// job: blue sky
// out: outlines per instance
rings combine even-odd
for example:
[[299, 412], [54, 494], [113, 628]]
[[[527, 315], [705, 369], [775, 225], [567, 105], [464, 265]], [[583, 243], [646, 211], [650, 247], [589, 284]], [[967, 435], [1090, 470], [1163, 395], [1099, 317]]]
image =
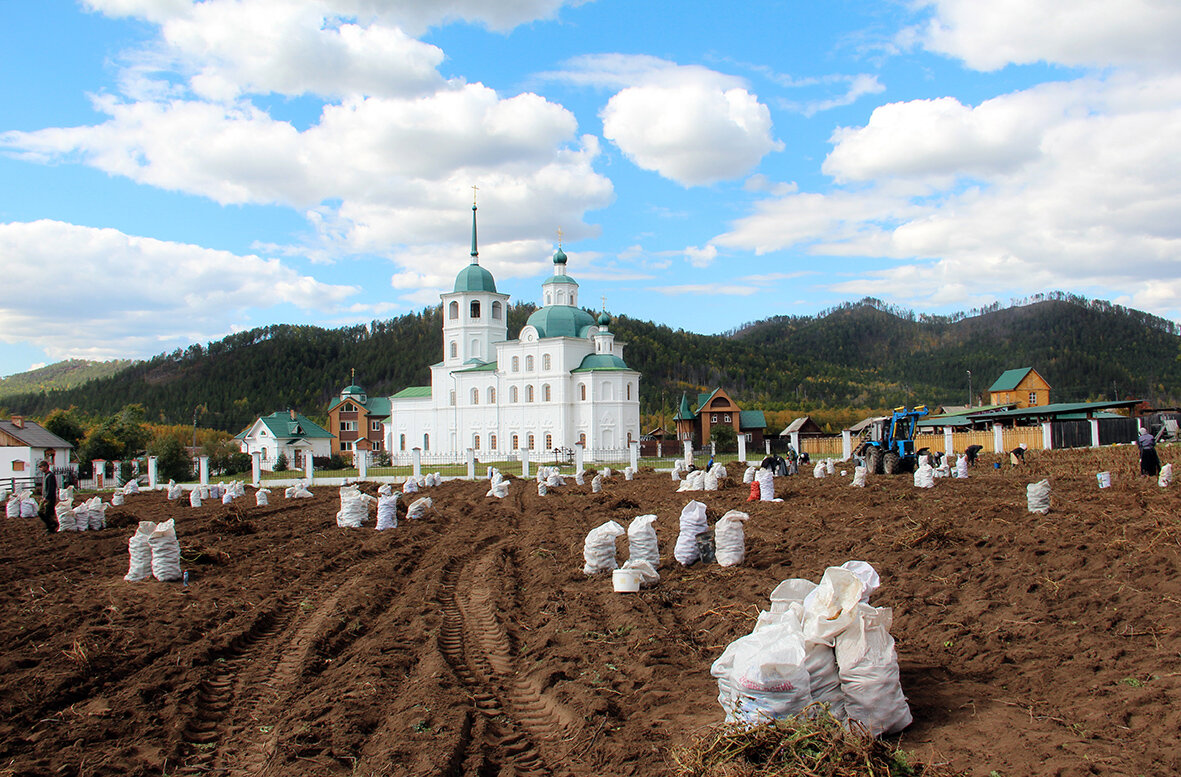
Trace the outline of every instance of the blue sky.
[[0, 242], [0, 376], [64, 358], [139, 358], [276, 321], [340, 325], [387, 318], [434, 304], [469, 258], [471, 186], [479, 186], [480, 259], [514, 300], [536, 300], [561, 228], [571, 274], [582, 283], [584, 303], [707, 334], [777, 314], [809, 314], [868, 295], [926, 313], [964, 310], [1059, 288], [1178, 318], [1181, 313], [1181, 4], [1138, 0], [968, 0], [648, 3], [631, 0], [42, 0], [5, 3], [0, 62]]

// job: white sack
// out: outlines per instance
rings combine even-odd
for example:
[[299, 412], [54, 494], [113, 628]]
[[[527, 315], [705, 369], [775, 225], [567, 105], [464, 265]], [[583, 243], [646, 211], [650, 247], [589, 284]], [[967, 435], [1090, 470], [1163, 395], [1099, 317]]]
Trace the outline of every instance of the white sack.
[[913, 477], [913, 483], [915, 487], [924, 488], [930, 488], [934, 487], [934, 469], [928, 464], [924, 463], [915, 470]]
[[182, 572], [180, 566], [180, 548], [175, 529], [174, 521], [171, 520], [158, 524], [148, 537], [151, 548], [151, 565], [153, 577], [162, 582], [179, 581], [182, 577]]
[[419, 489], [417, 481], [412, 475], [403, 483], [402, 493], [405, 494], [416, 493]]
[[679, 482], [682, 480], [680, 468], [675, 467], [671, 472], [671, 480], [674, 482]]
[[634, 471], [630, 466], [624, 469], [624, 476], [626, 481], [632, 481], [634, 478]]
[[388, 496], [393, 493], [393, 489], [390, 484], [386, 483], [381, 485], [378, 489], [379, 496]]
[[234, 497], [234, 493], [228, 490], [221, 496], [221, 501], [223, 505], [227, 505], [232, 504]]
[[503, 480], [498, 482], [494, 482], [491, 489], [487, 492], [486, 497], [504, 498], [508, 495], [509, 487], [509, 481]]
[[760, 501], [775, 501], [774, 490], [774, 474], [769, 470], [760, 470], [756, 476], [760, 491]]
[[705, 474], [703, 481], [703, 489], [707, 491], [717, 491], [719, 488], [719, 478], [710, 472]]
[[835, 474], [835, 465], [834, 460], [830, 459], [825, 459], [825, 470], [827, 475], [831, 475]]
[[102, 502], [100, 497], [95, 497], [88, 502], [88, 521], [90, 530], [100, 530], [106, 528], [106, 524], [105, 513], [108, 505]]
[[201, 497], [201, 493], [199, 489], [193, 489], [189, 494], [190, 506], [195, 508], [201, 506], [202, 502]]
[[655, 566], [646, 560], [630, 559], [622, 565], [621, 569], [636, 570], [640, 575], [640, 587], [651, 587], [656, 585], [659, 581], [659, 574], [656, 570]]
[[134, 479], [130, 480], [124, 485], [123, 490], [124, 495], [138, 494], [140, 490], [138, 485], [138, 481]]
[[[59, 502], [55, 507], [55, 512], [58, 524], [58, 532], [76, 531], [78, 518], [75, 508], [72, 507], [72, 498], [66, 502]], [[87, 524], [89, 519], [87, 514]]]
[[546, 481], [546, 485], [551, 488], [556, 487], [565, 486], [565, 479], [559, 473], [554, 473], [549, 476]]
[[176, 500], [183, 497], [183, 488], [177, 484], [171, 479], [168, 485], [167, 496], [168, 500]]
[[336, 516], [337, 527], [348, 528], [360, 528], [368, 517], [368, 510], [359, 488], [355, 485], [340, 487], [339, 492], [341, 506]]
[[18, 495], [14, 495], [8, 501], [6, 505], [6, 518], [15, 519], [21, 517], [21, 499]]
[[575, 483], [578, 485], [585, 485], [585, 481], [584, 472], [580, 470], [580, 471], [575, 474]]
[[269, 506], [269, 495], [270, 493], [269, 489], [261, 488], [256, 491], [256, 506]]
[[1050, 484], [1047, 478], [1027, 486], [1027, 505], [1029, 513], [1045, 514], [1049, 512], [1050, 506]]
[[397, 527], [397, 507], [398, 494], [392, 493], [380, 496], [378, 500], [376, 530], [380, 531]]
[[855, 487], [865, 487], [867, 478], [867, 468], [864, 466], [857, 466], [854, 471], [853, 480], [851, 485]]
[[680, 530], [674, 551], [674, 558], [683, 565], [689, 566], [697, 562], [700, 558], [696, 538], [698, 534], [707, 531], [706, 505], [695, 500], [689, 502], [683, 509], [680, 518]]
[[[433, 507], [433, 500], [429, 497], [424, 497], [416, 500], [409, 505], [407, 514], [407, 518], [413, 520], [424, 518], [426, 514], [426, 510]], [[507, 487], [507, 483], [503, 484]]]
[[122, 506], [124, 503], [124, 496], [123, 492], [117, 491], [112, 495], [111, 501], [111, 505], [116, 506]]
[[716, 560], [722, 566], [734, 566], [742, 563], [744, 559], [744, 522], [749, 519], [749, 515], [736, 510], [730, 510], [719, 519], [715, 526]]
[[864, 581], [850, 569], [839, 567], [829, 567], [825, 571], [817, 588], [805, 598], [803, 629], [806, 639], [832, 645], [835, 637], [849, 626], [854, 616], [854, 609], [861, 601], [866, 587]]
[[888, 632], [893, 620], [891, 608], [875, 608], [865, 604], [857, 604], [851, 624], [835, 638], [835, 651], [846, 705], [845, 710], [848, 719], [860, 722], [873, 737], [899, 732], [912, 722], [912, 716], [900, 683], [898, 662], [894, 640]]
[[538, 482], [537, 485], [538, 496], [546, 496], [548, 492], [547, 484], [543, 481], [544, 482]]
[[128, 539], [129, 559], [129, 570], [124, 579], [129, 582], [134, 582], [146, 579], [152, 574], [152, 548], [150, 542], [150, 537], [156, 526], [155, 522], [141, 521], [135, 534]]
[[601, 476], [606, 479], [609, 479], [613, 476], [613, 472], [610, 467], [604, 467], [602, 471]]
[[[805, 666], [808, 671], [811, 702], [826, 704], [834, 718], [841, 721], [845, 720], [845, 698], [842, 691], [839, 670], [833, 645], [809, 640], [805, 637]], [[804, 583], [811, 587], [797, 586], [791, 591], [792, 601], [780, 600], [774, 603], [783, 606], [780, 611], [760, 612], [754, 631], [760, 631], [789, 619], [802, 624], [803, 614], [803, 601], [809, 591], [815, 588], [815, 584], [805, 580], [784, 581], [789, 584]], [[775, 591], [781, 593], [784, 583]]]
[[956, 463], [956, 478], [968, 478], [968, 460], [966, 454], [962, 454], [958, 456]]
[[20, 517], [25, 518], [33, 518], [38, 516], [38, 506], [35, 500], [30, 497], [26, 497], [20, 504]]
[[1173, 468], [1171, 463], [1167, 463], [1162, 468], [1158, 477], [1158, 485], [1163, 488], [1166, 488], [1170, 486], [1172, 478]]
[[628, 528], [629, 556], [629, 561], [647, 561], [654, 569], [660, 566], [657, 534], [653, 524], [658, 516], [649, 514], [639, 516], [632, 521]]
[[719, 682], [719, 702], [726, 713], [726, 722], [756, 725], [798, 714], [811, 702], [810, 681], [805, 663], [804, 639], [798, 622], [793, 618], [784, 618], [778, 622], [739, 638], [730, 644], [711, 667], [711, 673]]
[[609, 521], [589, 531], [584, 541], [584, 566], [583, 571], [585, 575], [592, 575], [598, 572], [611, 571], [618, 567], [615, 554], [615, 539], [626, 532], [623, 527], [615, 521]]
[[592, 493], [600, 493], [602, 490], [603, 475], [597, 473], [592, 480]]
[[289, 489], [288, 498], [313, 498], [313, 493], [308, 490], [306, 482], [301, 480], [294, 486]]
[[748, 484], [748, 485], [754, 481], [757, 468], [752, 465], [746, 468], [743, 477], [743, 484]]

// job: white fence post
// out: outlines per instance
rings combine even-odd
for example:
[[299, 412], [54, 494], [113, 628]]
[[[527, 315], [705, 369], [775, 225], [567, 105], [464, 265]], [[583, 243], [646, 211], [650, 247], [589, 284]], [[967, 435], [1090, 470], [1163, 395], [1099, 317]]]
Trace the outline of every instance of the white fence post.
[[693, 460], [693, 448], [691, 440], [684, 440], [683, 445], [684, 450], [683, 455], [685, 464], [692, 464]]
[[305, 458], [305, 476], [309, 485], [313, 482], [314, 476], [314, 464], [312, 455], [309, 451]]
[[412, 448], [412, 473], [415, 478], [421, 477], [421, 457], [422, 451], [419, 447]]
[[475, 480], [475, 452], [473, 448], [467, 448], [465, 452], [465, 457], [467, 469], [467, 479], [471, 480]]
[[842, 430], [842, 460], [849, 460], [852, 456], [852, 433], [848, 430]]
[[796, 452], [798, 454], [802, 452], [801, 438], [798, 430], [790, 433], [789, 437], [793, 448]]
[[521, 465], [522, 469], [521, 477], [527, 479], [530, 477], [529, 466], [529, 449], [521, 449], [520, 452]]
[[118, 460], [112, 461], [112, 480], [116, 488], [122, 487], [123, 481], [121, 467], [122, 462]]
[[367, 479], [367, 475], [369, 452], [365, 450], [354, 450], [354, 457], [358, 472], [358, 479], [363, 481]]
[[200, 485], [209, 485], [209, 457], [205, 455], [201, 455], [199, 458], [199, 481]]
[[156, 456], [148, 456], [148, 463], [149, 490], [156, 490], [158, 487], [158, 461]]
[[1092, 443], [1091, 447], [1100, 447], [1099, 423], [1098, 419], [1089, 419], [1091, 433]]
[[575, 451], [575, 473], [583, 472], [584, 470], [585, 457], [584, 445], [581, 443], [576, 443], [574, 447]]
[[747, 461], [746, 442], [745, 434], [740, 433], [737, 437], [738, 449], [738, 460], [743, 462]]
[[629, 444], [630, 454], [630, 464], [633, 472], [638, 471], [639, 453], [639, 441], [634, 441]]
[[954, 447], [953, 428], [949, 426], [945, 426], [943, 429], [944, 433], [944, 454], [949, 457], [954, 454]]
[[1042, 435], [1043, 449], [1050, 450], [1053, 448], [1052, 430], [1052, 421], [1042, 421]]
[[261, 483], [262, 463], [262, 451], [255, 451], [251, 453], [252, 465], [252, 483], [257, 484]]
[[[770, 439], [764, 438], [765, 447], [765, 451], [767, 456], [771, 456], [771, 443]], [[797, 447], [797, 454], [799, 451]]]
[[95, 481], [95, 489], [102, 489], [104, 486], [106, 460], [95, 459], [91, 461], [92, 471], [92, 475]]
[[994, 453], [1004, 453], [1003, 430], [1003, 425], [999, 422], [994, 422], [993, 427], [993, 431]]

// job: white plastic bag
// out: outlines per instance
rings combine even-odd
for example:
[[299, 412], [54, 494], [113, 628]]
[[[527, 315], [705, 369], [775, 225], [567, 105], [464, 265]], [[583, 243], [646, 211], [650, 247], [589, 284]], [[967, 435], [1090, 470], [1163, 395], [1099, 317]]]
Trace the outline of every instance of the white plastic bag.
[[600, 493], [602, 490], [603, 474], [596, 474], [592, 480], [592, 493]]
[[378, 500], [376, 529], [380, 531], [397, 527], [397, 507], [398, 493], [392, 493], [380, 496]]
[[195, 508], [202, 506], [201, 491], [195, 488], [190, 492], [189, 496], [190, 506]]
[[858, 604], [854, 609], [852, 621], [836, 638], [835, 651], [840, 673], [841, 687], [845, 697], [845, 712], [849, 720], [855, 720], [862, 724], [873, 737], [895, 733], [907, 727], [912, 721], [912, 716], [900, 683], [898, 662], [894, 640], [888, 632], [893, 620], [891, 608], [875, 608], [865, 604]]
[[1158, 477], [1158, 485], [1162, 488], [1166, 488], [1170, 486], [1172, 480], [1173, 468], [1171, 463], [1167, 463], [1162, 468]]
[[814, 478], [819, 479], [826, 477], [827, 472], [825, 467], [824, 462], [817, 462], [813, 469], [813, 474]]
[[256, 491], [256, 506], [269, 506], [269, 489], [261, 488]]
[[155, 522], [141, 521], [137, 530], [128, 540], [129, 558], [129, 572], [124, 576], [125, 581], [132, 582], [140, 581], [148, 578], [152, 572], [152, 547], [150, 543], [150, 537], [156, 526]]
[[308, 490], [307, 483], [301, 480], [295, 486], [291, 487], [289, 498], [311, 498], [315, 495]]
[[934, 470], [928, 463], [922, 463], [915, 471], [913, 477], [913, 483], [915, 487], [924, 488], [933, 488], [935, 479]]
[[138, 494], [139, 490], [138, 481], [134, 479], [131, 479], [124, 485], [123, 490], [124, 495]]
[[682, 480], [682, 476], [681, 471], [678, 467], [674, 466], [673, 470], [671, 472], [671, 480], [674, 482], [679, 482]]
[[624, 476], [626, 481], [632, 481], [634, 478], [634, 470], [629, 466], [624, 469]]
[[[72, 507], [72, 497], [68, 502], [59, 502], [55, 507], [55, 512], [58, 524], [58, 532], [76, 531], [78, 518], [75, 508]], [[89, 519], [87, 515], [87, 524]]]
[[167, 498], [170, 500], [176, 500], [183, 497], [183, 488], [177, 484], [176, 484], [174, 480], [170, 480], [167, 489]]
[[93, 531], [98, 530], [105, 529], [106, 525], [105, 513], [108, 505], [102, 502], [100, 497], [95, 497], [88, 502], [88, 528]]
[[840, 567], [829, 567], [825, 571], [818, 586], [807, 597], [804, 602], [803, 629], [806, 639], [833, 645], [833, 639], [852, 622], [855, 605], [861, 603], [866, 587], [865, 582], [851, 569]]
[[117, 491], [112, 494], [111, 503], [112, 506], [122, 506], [124, 503], [124, 492]]
[[635, 570], [639, 573], [640, 579], [640, 587], [644, 588], [655, 586], [659, 581], [659, 574], [656, 570], [655, 566], [646, 560], [630, 559], [622, 565], [621, 569], [630, 570]]
[[174, 521], [170, 519], [157, 525], [148, 537], [151, 548], [151, 563], [152, 573], [155, 578], [162, 582], [179, 581], [183, 575], [180, 566], [180, 548], [175, 529]]
[[419, 489], [419, 485], [415, 477], [411, 476], [403, 483], [402, 493], [405, 494], [416, 493]]
[[755, 476], [757, 469], [755, 466], [751, 465], [745, 469], [743, 477], [743, 484], [749, 485], [750, 483], [754, 482]]
[[14, 494], [8, 501], [6, 505], [6, 517], [12, 519], [20, 518], [21, 512], [21, 498]]
[[339, 492], [341, 506], [336, 516], [337, 526], [343, 528], [360, 528], [368, 517], [368, 511], [366, 503], [362, 498], [362, 494], [356, 485], [350, 485], [340, 487]]
[[550, 488], [564, 486], [565, 482], [564, 478], [558, 473], [552, 473], [546, 480], [546, 485]]
[[708, 527], [706, 513], [706, 505], [693, 499], [683, 508], [680, 518], [680, 530], [674, 551], [674, 558], [684, 566], [689, 566], [697, 562], [700, 558], [696, 537], [701, 533], [707, 531]]
[[968, 471], [968, 460], [966, 455], [962, 454], [957, 457], [955, 468], [956, 468], [956, 478], [966, 478], [969, 476]]
[[853, 480], [851, 485], [855, 487], [865, 487], [867, 476], [867, 468], [864, 466], [857, 466], [854, 471]]
[[825, 460], [825, 470], [827, 475], [831, 475], [835, 474], [835, 465], [834, 460], [830, 458]]
[[[426, 510], [433, 506], [433, 500], [429, 497], [422, 497], [409, 504], [407, 515], [407, 519], [415, 520], [424, 518], [426, 514]], [[507, 482], [503, 485], [507, 486]]]
[[722, 566], [734, 566], [742, 563], [744, 559], [744, 522], [750, 518], [748, 514], [735, 510], [730, 510], [719, 519], [715, 526], [716, 560]]
[[580, 470], [580, 471], [575, 474], [575, 483], [578, 485], [585, 485], [585, 481], [584, 472]]
[[234, 497], [234, 493], [228, 490], [221, 496], [221, 501], [223, 505], [227, 505], [232, 504]]
[[1029, 513], [1045, 514], [1049, 512], [1050, 506], [1050, 484], [1047, 478], [1027, 486], [1027, 505]]
[[[841, 687], [839, 671], [833, 645], [810, 640], [804, 637], [805, 665], [808, 672], [811, 701], [826, 704], [835, 719], [845, 720], [845, 700]], [[806, 580], [790, 580], [782, 582], [773, 594], [773, 608], [771, 612], [760, 612], [754, 631], [758, 631], [790, 619], [802, 624], [803, 614], [803, 601], [808, 593], [815, 588], [816, 584]], [[790, 601], [783, 599], [775, 600], [776, 595], [791, 597]], [[784, 586], [791, 586], [791, 590], [785, 593]]]
[[598, 572], [611, 571], [618, 567], [615, 554], [615, 539], [626, 532], [623, 527], [615, 521], [609, 521], [589, 531], [584, 541], [584, 566], [583, 571], [585, 575], [592, 575]]
[[546, 483], [543, 481], [537, 483], [537, 487], [538, 495], [543, 497], [547, 495], [548, 489]]
[[658, 568], [660, 564], [657, 535], [653, 524], [658, 516], [649, 514], [639, 516], [632, 521], [628, 528], [629, 550], [629, 561], [646, 561], [651, 564], [653, 568]]
[[804, 637], [795, 618], [783, 618], [733, 641], [711, 667], [711, 674], [719, 680], [719, 702], [725, 711], [727, 723], [756, 725], [798, 714], [811, 702], [810, 681], [805, 662]]
[[725, 467], [719, 463], [715, 463], [713, 467], [710, 471], [712, 474], [720, 480], [727, 477], [728, 473]]
[[505, 480], [500, 480], [502, 481], [493, 482], [491, 489], [487, 492], [486, 497], [504, 498], [508, 495], [509, 487], [509, 481]]
[[703, 481], [703, 489], [707, 491], [717, 491], [719, 488], [719, 478], [711, 472], [705, 474]]
[[765, 470], [761, 469], [756, 476], [760, 491], [760, 501], [775, 501], [774, 490], [774, 474], [769, 470]]
[[38, 506], [35, 500], [34, 500], [30, 496], [22, 500], [20, 507], [20, 516], [23, 518], [33, 518], [38, 516]]

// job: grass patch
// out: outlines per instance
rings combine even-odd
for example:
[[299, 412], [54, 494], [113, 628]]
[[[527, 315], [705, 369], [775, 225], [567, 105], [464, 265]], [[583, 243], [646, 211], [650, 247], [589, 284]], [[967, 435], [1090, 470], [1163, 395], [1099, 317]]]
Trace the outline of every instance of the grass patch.
[[963, 773], [950, 771], [944, 767], [927, 765], [888, 742], [873, 738], [860, 729], [847, 730], [824, 709], [813, 706], [807, 714], [776, 721], [749, 728], [732, 725], [717, 727], [695, 738], [687, 745], [671, 750], [672, 772], [677, 777], [876, 777], [962, 777]]

